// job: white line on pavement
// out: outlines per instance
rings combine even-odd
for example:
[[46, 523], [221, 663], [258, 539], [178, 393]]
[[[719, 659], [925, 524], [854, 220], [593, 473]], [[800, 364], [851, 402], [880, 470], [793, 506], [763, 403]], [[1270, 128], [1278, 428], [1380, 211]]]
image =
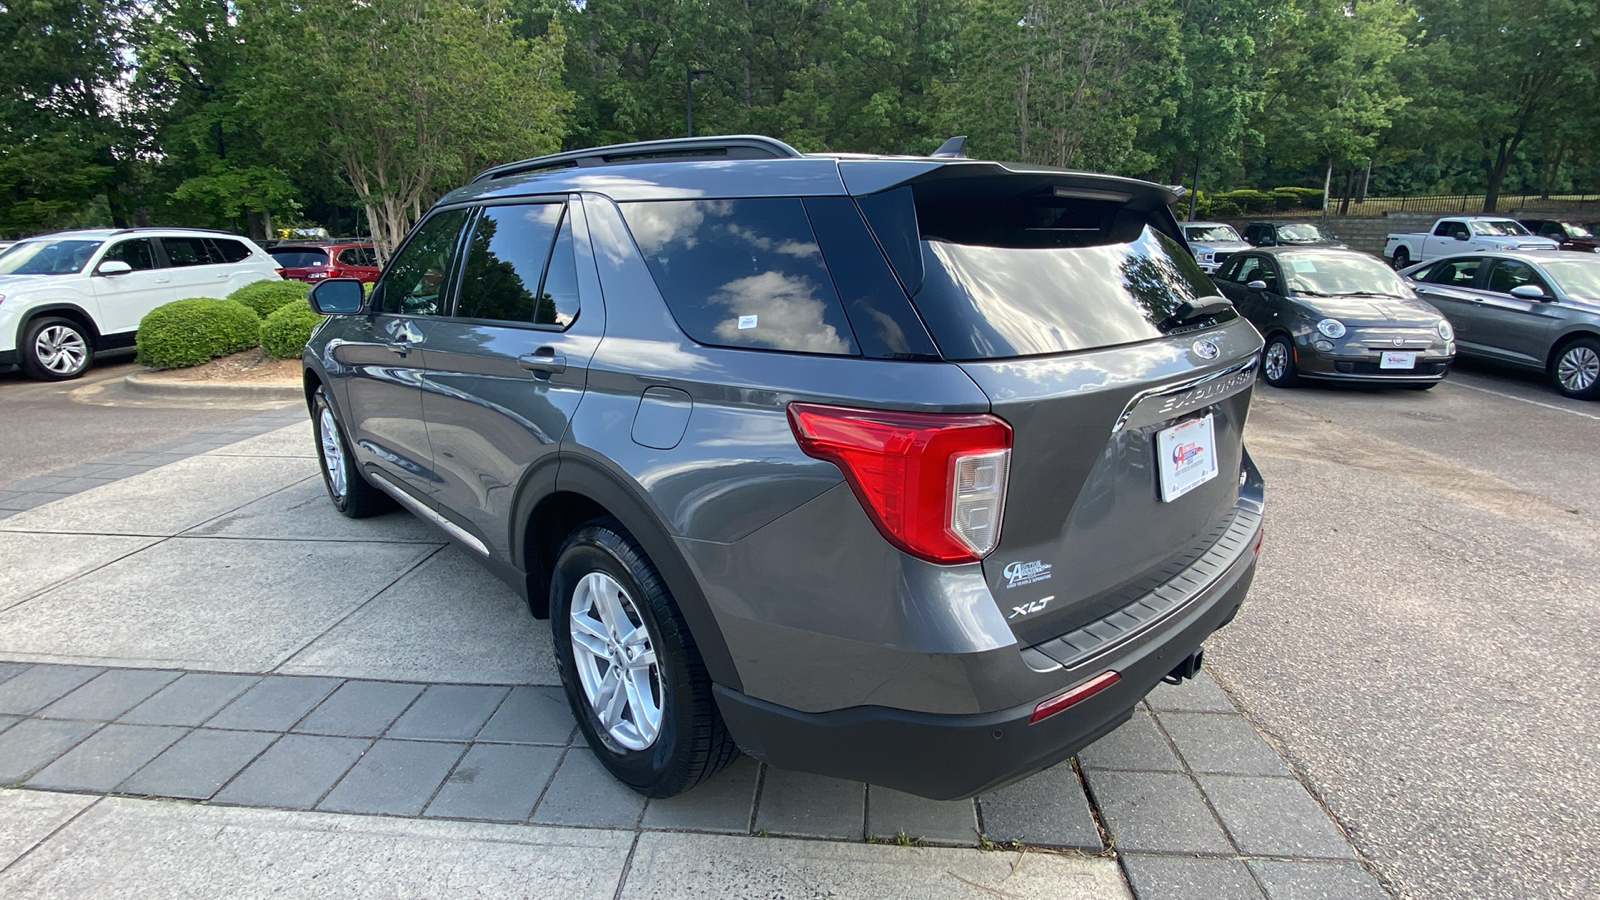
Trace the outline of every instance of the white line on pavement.
[[1454, 386], [1460, 387], [1530, 404], [1544, 408], [1590, 419], [1600, 421], [1600, 416], [1582, 412], [1551, 404], [1464, 383], [1458, 381], [1449, 383]]

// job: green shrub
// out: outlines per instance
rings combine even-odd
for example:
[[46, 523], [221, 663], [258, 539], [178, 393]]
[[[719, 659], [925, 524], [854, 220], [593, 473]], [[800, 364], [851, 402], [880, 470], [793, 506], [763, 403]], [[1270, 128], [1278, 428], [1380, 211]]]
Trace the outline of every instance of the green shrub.
[[1297, 198], [1299, 205], [1312, 209], [1319, 209], [1323, 206], [1322, 191], [1317, 188], [1295, 187], [1279, 187], [1273, 189], [1274, 193], [1285, 193], [1292, 194]]
[[1209, 219], [1222, 219], [1239, 217], [1242, 212], [1241, 208], [1231, 200], [1220, 198], [1212, 201], [1205, 213], [1205, 217]]
[[1274, 206], [1274, 199], [1272, 194], [1250, 189], [1242, 189], [1233, 191], [1218, 193], [1215, 197], [1216, 201], [1227, 201], [1250, 213], [1257, 213], [1266, 212]]
[[269, 280], [255, 281], [238, 289], [229, 295], [228, 299], [237, 301], [251, 308], [259, 317], [266, 318], [273, 312], [283, 306], [306, 297], [310, 287], [308, 283], [292, 280]]
[[1275, 189], [1272, 193], [1275, 209], [1279, 211], [1285, 211], [1295, 208], [1300, 202], [1300, 198], [1294, 193]]
[[276, 310], [261, 323], [259, 330], [260, 345], [269, 356], [282, 359], [299, 358], [313, 330], [325, 317], [313, 311], [307, 302], [302, 301], [283, 306]]
[[215, 358], [256, 346], [261, 321], [252, 309], [237, 301], [201, 297], [175, 301], [155, 308], [142, 319], [136, 333], [137, 360], [146, 367], [158, 369], [194, 366]]

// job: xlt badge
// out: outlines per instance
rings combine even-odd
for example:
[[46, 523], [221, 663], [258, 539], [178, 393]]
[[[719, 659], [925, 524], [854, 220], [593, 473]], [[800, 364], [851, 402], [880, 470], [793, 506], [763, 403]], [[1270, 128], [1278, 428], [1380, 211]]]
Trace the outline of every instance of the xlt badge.
[[1019, 616], [1024, 616], [1043, 611], [1046, 607], [1055, 597], [1051, 595], [1027, 604], [1013, 607], [1013, 612], [1006, 618], [1013, 619]]

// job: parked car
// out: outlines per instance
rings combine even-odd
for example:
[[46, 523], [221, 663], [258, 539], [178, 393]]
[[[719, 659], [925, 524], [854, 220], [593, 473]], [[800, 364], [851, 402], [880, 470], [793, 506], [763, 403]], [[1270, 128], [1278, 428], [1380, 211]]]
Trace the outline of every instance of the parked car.
[[1252, 246], [1244, 241], [1233, 227], [1223, 223], [1207, 222], [1184, 222], [1182, 226], [1183, 233], [1191, 251], [1204, 272], [1210, 275], [1235, 252], [1248, 249]]
[[28, 376], [48, 381], [75, 378], [87, 369], [95, 352], [132, 346], [142, 316], [161, 304], [188, 297], [224, 297], [237, 288], [257, 280], [278, 278], [275, 261], [248, 239], [224, 232], [193, 229], [139, 228], [133, 229], [68, 231], [26, 239], [0, 257], [0, 365], [19, 365]]
[[1519, 223], [1512, 219], [1482, 216], [1440, 217], [1429, 232], [1392, 233], [1387, 236], [1383, 254], [1396, 269], [1444, 255], [1476, 250], [1511, 250], [1554, 249], [1559, 245], [1553, 240], [1532, 235]]
[[1558, 242], [1559, 249], [1568, 251], [1585, 252], [1600, 252], [1600, 237], [1588, 228], [1576, 223], [1557, 220], [1524, 219], [1518, 221], [1532, 233]]
[[1343, 248], [1263, 248], [1234, 256], [1214, 278], [1219, 289], [1265, 337], [1263, 375], [1275, 387], [1292, 387], [1302, 378], [1387, 384], [1427, 390], [1446, 377], [1456, 351], [1451, 323], [1433, 307], [1417, 298], [1408, 283], [1372, 256]]
[[3, 254], [10, 249], [17, 243], [16, 241], [0, 240], [0, 254]]
[[302, 243], [279, 243], [267, 251], [279, 264], [283, 278], [314, 283], [328, 278], [347, 277], [370, 283], [376, 281], [380, 272], [374, 248], [371, 242]]
[[1241, 440], [1261, 338], [1215, 291], [1183, 246], [1169, 188], [1126, 178], [964, 159], [807, 155], [771, 138], [737, 136], [660, 141], [569, 152], [493, 168], [441, 199], [400, 246], [366, 301], [356, 280], [326, 279], [310, 295], [326, 319], [304, 351], [306, 389], [328, 496], [345, 516], [370, 515], [391, 498], [438, 528], [548, 615], [565, 692], [588, 746], [616, 777], [647, 796], [672, 796], [708, 777], [742, 750], [769, 763], [948, 800], [977, 795], [1056, 763], [1116, 727], [1158, 682], [1195, 673], [1204, 639], [1234, 617], [1252, 579], [1261, 532], [1262, 484]]
[[1273, 246], [1326, 247], [1343, 248], [1347, 246], [1315, 224], [1308, 223], [1255, 222], [1247, 225], [1244, 237], [1245, 241], [1254, 246], [1269, 247]]
[[1440, 309], [1454, 324], [1461, 354], [1546, 372], [1556, 390], [1567, 396], [1590, 400], [1600, 398], [1600, 257], [1542, 251], [1501, 251], [1452, 256], [1403, 270], [1420, 296]]

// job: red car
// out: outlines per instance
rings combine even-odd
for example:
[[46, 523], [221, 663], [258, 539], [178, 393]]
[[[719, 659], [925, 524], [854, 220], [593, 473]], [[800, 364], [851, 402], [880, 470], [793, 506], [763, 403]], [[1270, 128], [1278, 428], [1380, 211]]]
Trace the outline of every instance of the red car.
[[1600, 238], [1589, 228], [1583, 225], [1567, 221], [1527, 219], [1519, 220], [1531, 233], [1558, 241], [1562, 250], [1584, 252], [1595, 252], [1600, 249]]
[[280, 264], [282, 278], [314, 283], [330, 278], [355, 278], [368, 283], [377, 281], [380, 271], [373, 246], [370, 242], [320, 242], [283, 244], [272, 247], [267, 252]]

